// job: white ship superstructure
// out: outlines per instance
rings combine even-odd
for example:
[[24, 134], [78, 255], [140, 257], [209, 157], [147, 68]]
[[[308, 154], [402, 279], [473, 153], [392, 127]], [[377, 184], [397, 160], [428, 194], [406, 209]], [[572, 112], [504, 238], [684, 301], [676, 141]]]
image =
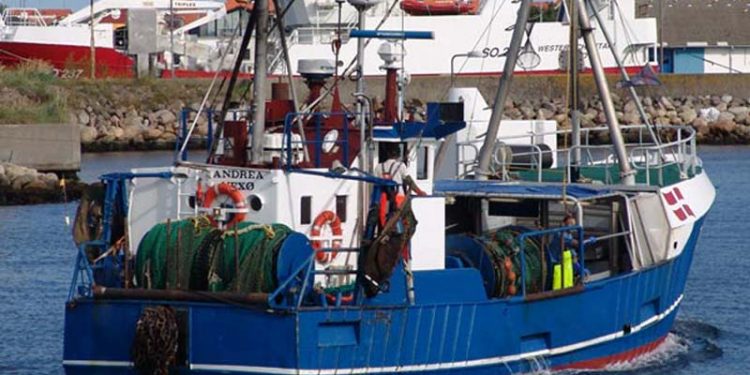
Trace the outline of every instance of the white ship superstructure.
[[[499, 74], [502, 70], [505, 49], [508, 44], [519, 5], [508, 0], [485, 0], [475, 15], [407, 15], [388, 0], [366, 11], [366, 28], [373, 29], [382, 23], [379, 30], [422, 30], [434, 32], [435, 37], [433, 41], [405, 42], [405, 49], [410, 58], [405, 60], [405, 71], [412, 75], [450, 75], [452, 62], [456, 74], [480, 75], [485, 74]], [[635, 18], [635, 1], [599, 0], [596, 7], [612, 37], [627, 69], [632, 71], [639, 69], [649, 62], [649, 50], [655, 47], [657, 40], [657, 27], [655, 18]], [[338, 7], [333, 0], [306, 0], [304, 12], [298, 7], [296, 18], [309, 21], [309, 25], [295, 25], [289, 36], [290, 52], [293, 68], [301, 58], [332, 58], [334, 54], [331, 45], [337, 37]], [[561, 73], [567, 65], [567, 49], [569, 34], [566, 12], [564, 8], [557, 20], [535, 22], [528, 27], [526, 40], [516, 68], [516, 73]], [[349, 40], [348, 35], [358, 22], [355, 8], [344, 4], [340, 13], [342, 42], [339, 56], [345, 67], [356, 55], [356, 40]], [[383, 75], [376, 52], [381, 43], [373, 42], [368, 45], [365, 54], [364, 75]], [[617, 66], [605, 43], [599, 42], [604, 66], [609, 72], [617, 72]], [[282, 73], [284, 67], [281, 51], [271, 61], [276, 73]], [[598, 41], [606, 40], [598, 29], [595, 36]]]

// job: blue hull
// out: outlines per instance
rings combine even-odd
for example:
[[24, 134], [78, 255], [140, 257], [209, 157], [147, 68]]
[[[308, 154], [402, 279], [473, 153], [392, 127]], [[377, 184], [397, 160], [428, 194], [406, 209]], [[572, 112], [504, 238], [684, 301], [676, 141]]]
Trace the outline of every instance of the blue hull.
[[[512, 299], [486, 300], [479, 272], [472, 269], [415, 272], [416, 305], [404, 305], [402, 297], [385, 295], [374, 298], [366, 307], [272, 311], [226, 304], [183, 302], [78, 300], [66, 307], [64, 362], [68, 374], [133, 373], [130, 364], [130, 346], [134, 336], [135, 325], [144, 307], [165, 304], [174, 306], [187, 325], [186, 361], [190, 365], [179, 368], [182, 373], [225, 373], [230, 372], [268, 374], [398, 373], [402, 372], [496, 374], [530, 371], [542, 367], [554, 369], [572, 367], [598, 368], [610, 363], [634, 357], [654, 348], [669, 332], [678, 310], [702, 221], [698, 220], [682, 254], [667, 262], [640, 271], [586, 284], [585, 289], [565, 295], [537, 300]], [[394, 276], [392, 290], [399, 290], [398, 277]]]

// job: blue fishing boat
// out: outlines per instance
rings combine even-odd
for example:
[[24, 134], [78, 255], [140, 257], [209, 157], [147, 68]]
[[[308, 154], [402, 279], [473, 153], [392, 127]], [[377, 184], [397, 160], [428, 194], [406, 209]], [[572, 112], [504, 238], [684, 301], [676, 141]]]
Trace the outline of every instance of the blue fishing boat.
[[[656, 349], [668, 335], [678, 311], [701, 227], [716, 195], [697, 155], [695, 135], [691, 128], [647, 125], [621, 128], [613, 117], [601, 128], [505, 132], [499, 128], [510, 73], [503, 78], [492, 115], [478, 140], [458, 141], [455, 147], [477, 152], [457, 152], [457, 178], [437, 179], [437, 165], [445, 139], [473, 128], [463, 103], [430, 103], [423, 122], [399, 114], [398, 101], [404, 82], [399, 68], [405, 39], [430, 37], [424, 33], [359, 31], [351, 36], [387, 39], [379, 50], [387, 73], [384, 111], [376, 114], [360, 89], [356, 112], [346, 112], [334, 87], [323, 84], [337, 73], [336, 63], [305, 59], [298, 69], [311, 89], [306, 104], [317, 105], [326, 87], [333, 93], [332, 110], [299, 110], [296, 100], [278, 96], [265, 101], [264, 66], [257, 66], [253, 111], [224, 107], [208, 162], [188, 162], [181, 157], [174, 165], [103, 175], [100, 184], [83, 198], [76, 220], [77, 259], [65, 313], [63, 366], [68, 374], [105, 374], [230, 373], [273, 374], [519, 373], [540, 369], [598, 369], [630, 361]], [[518, 55], [530, 1], [523, 0], [509, 56]], [[252, 12], [263, 44], [265, 2], [258, 2]], [[595, 69], [605, 107], [609, 97], [601, 69]], [[584, 41], [595, 48], [586, 16], [581, 18]], [[354, 1], [362, 10], [375, 1]], [[609, 137], [611, 145], [590, 142]]]

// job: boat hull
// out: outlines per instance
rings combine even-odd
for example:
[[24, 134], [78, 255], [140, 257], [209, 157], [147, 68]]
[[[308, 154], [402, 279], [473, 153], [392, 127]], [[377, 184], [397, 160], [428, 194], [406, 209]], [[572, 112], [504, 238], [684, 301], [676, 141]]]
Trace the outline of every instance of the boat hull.
[[[587, 284], [585, 288], [564, 295], [536, 300], [487, 300], [473, 288], [482, 288], [480, 277], [473, 269], [415, 272], [416, 304], [411, 306], [398, 303], [400, 297], [361, 308], [311, 309], [280, 311], [212, 303], [124, 300], [76, 300], [66, 307], [64, 365], [68, 374], [111, 373], [132, 373], [130, 350], [136, 323], [144, 307], [165, 304], [173, 305], [187, 333], [182, 356], [186, 361], [180, 372], [201, 373], [264, 373], [285, 374], [382, 373], [386, 374], [407, 372], [492, 374], [530, 371], [539, 368], [598, 368], [632, 359], [655, 349], [670, 331], [679, 308], [702, 220], [695, 221], [688, 241], [680, 255], [662, 263], [639, 271]], [[400, 277], [394, 276], [392, 290], [397, 290]]]

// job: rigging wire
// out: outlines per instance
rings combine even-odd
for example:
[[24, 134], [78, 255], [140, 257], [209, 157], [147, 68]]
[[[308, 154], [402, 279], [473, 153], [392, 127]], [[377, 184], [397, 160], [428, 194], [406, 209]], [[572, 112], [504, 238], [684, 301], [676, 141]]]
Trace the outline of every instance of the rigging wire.
[[220, 141], [219, 138], [222, 134], [226, 115], [228, 111], [232, 95], [242, 61], [242, 53], [247, 47], [251, 38], [253, 29], [256, 27], [256, 23], [258, 16], [257, 8], [254, 8], [249, 20], [239, 49], [239, 53], [233, 69], [220, 114], [219, 122], [210, 146], [210, 152], [208, 157], [208, 161], [212, 160]]
[[[191, 136], [203, 111], [205, 108], [214, 86], [221, 72], [224, 71], [223, 67], [226, 56], [229, 54], [229, 50], [235, 39], [240, 28], [241, 23], [238, 22], [238, 24], [234, 31], [226, 48], [220, 59], [219, 66], [205, 95], [197, 111], [197, 113], [188, 131], [178, 154], [178, 157], [184, 152], [189, 142]], [[221, 87], [216, 92], [216, 96], [221, 91]], [[222, 86], [226, 79], [226, 75], [222, 81]], [[213, 101], [210, 107], [213, 108]]]

